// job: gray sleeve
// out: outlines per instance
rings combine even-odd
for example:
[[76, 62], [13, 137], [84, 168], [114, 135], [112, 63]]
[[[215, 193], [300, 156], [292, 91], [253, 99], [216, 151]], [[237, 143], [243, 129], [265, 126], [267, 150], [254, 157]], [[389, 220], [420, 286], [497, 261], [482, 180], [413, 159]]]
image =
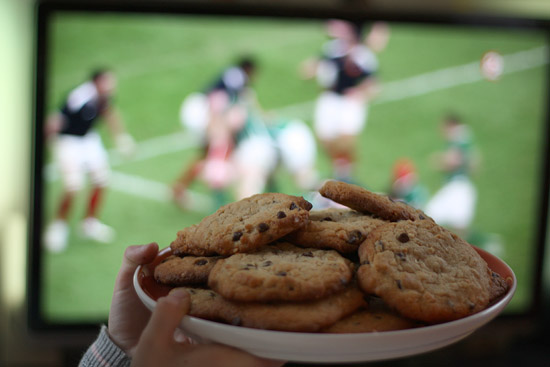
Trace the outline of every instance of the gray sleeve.
[[125, 367], [130, 366], [131, 359], [111, 340], [107, 332], [106, 326], [102, 326], [101, 330], [97, 338], [90, 346], [83, 356], [79, 364], [79, 367]]

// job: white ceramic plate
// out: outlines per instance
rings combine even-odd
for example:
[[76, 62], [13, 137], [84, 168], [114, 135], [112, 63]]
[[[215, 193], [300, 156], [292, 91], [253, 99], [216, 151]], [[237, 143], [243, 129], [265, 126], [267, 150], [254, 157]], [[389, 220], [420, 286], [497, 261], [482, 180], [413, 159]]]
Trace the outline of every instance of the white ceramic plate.
[[[507, 293], [499, 300], [483, 311], [468, 317], [451, 322], [405, 330], [368, 333], [344, 334], [324, 334], [271, 331], [234, 326], [187, 316], [182, 321], [180, 326], [185, 334], [200, 342], [209, 343], [220, 343], [244, 350], [261, 357], [287, 361], [325, 363], [345, 363], [381, 360], [409, 356], [435, 350], [461, 340], [492, 320], [503, 310], [512, 298], [516, 288], [516, 278], [510, 267], [501, 260], [485, 251], [475, 248], [493, 270], [509, 281], [510, 287]], [[156, 299], [169, 291], [168, 287], [160, 286], [153, 280], [151, 275], [154, 268], [162, 259], [169, 255], [169, 247], [160, 252], [156, 261], [149, 265], [138, 268], [134, 275], [134, 285], [139, 297], [150, 310], [154, 310]]]

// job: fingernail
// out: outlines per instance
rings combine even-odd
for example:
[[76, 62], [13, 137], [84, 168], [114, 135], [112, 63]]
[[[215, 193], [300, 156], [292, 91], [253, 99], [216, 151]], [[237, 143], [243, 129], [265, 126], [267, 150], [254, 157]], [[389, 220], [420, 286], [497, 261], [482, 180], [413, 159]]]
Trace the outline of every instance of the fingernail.
[[180, 288], [174, 288], [169, 294], [169, 296], [180, 301], [188, 297], [190, 297], [189, 296], [188, 292], [184, 289]]

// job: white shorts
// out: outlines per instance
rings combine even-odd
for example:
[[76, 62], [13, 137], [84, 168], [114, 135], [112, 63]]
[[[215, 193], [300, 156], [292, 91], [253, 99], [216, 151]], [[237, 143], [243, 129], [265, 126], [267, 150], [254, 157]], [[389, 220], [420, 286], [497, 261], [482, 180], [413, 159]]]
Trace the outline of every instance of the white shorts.
[[199, 139], [203, 140], [206, 134], [206, 130], [210, 116], [208, 97], [202, 93], [190, 93], [184, 100], [180, 108], [180, 122], [184, 128], [188, 129], [192, 133]]
[[457, 178], [450, 181], [441, 188], [427, 203], [425, 211], [427, 215], [431, 217], [439, 224], [457, 229], [467, 229], [470, 225], [474, 216], [477, 197], [477, 192], [470, 180], [465, 178]]
[[90, 132], [84, 136], [64, 135], [59, 135], [56, 143], [55, 156], [58, 163], [65, 189], [69, 191], [77, 191], [83, 188], [85, 180], [86, 173], [89, 173], [91, 181], [95, 186], [107, 186], [110, 174], [110, 170], [107, 153], [102, 143], [99, 135], [95, 132]]
[[283, 164], [291, 173], [295, 174], [304, 170], [311, 170], [315, 166], [317, 151], [315, 139], [309, 127], [303, 121], [297, 120], [293, 120], [287, 124], [277, 136], [276, 141], [279, 148]]
[[363, 102], [331, 92], [323, 92], [317, 100], [314, 113], [314, 126], [315, 132], [321, 140], [330, 140], [347, 135], [358, 135], [365, 126], [368, 110], [367, 104]]
[[240, 141], [237, 146], [233, 154], [233, 156], [237, 164], [242, 167], [250, 167], [259, 169], [267, 175], [276, 167], [277, 161], [277, 152], [273, 141], [268, 135], [252, 135]]

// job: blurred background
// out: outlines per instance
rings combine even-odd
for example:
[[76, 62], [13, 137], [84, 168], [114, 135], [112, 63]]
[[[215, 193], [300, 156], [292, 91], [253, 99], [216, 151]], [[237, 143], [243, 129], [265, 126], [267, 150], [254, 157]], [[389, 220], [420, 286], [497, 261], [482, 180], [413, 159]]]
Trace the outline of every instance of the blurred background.
[[[41, 338], [27, 334], [25, 299], [27, 248], [27, 230], [29, 210], [29, 189], [33, 108], [34, 51], [36, 3], [31, 0], [0, 0], [0, 154], [0, 171], [4, 172], [0, 192], [0, 366], [63, 366], [75, 365], [84, 346], [91, 341], [88, 335], [76, 340], [74, 344], [60, 348], [55, 340]], [[520, 362], [532, 365], [540, 365], [549, 359], [546, 348], [548, 344], [548, 307], [546, 307], [540, 320], [512, 319], [497, 320], [464, 341], [440, 351], [409, 359], [377, 364], [384, 365], [462, 365], [465, 360], [474, 365], [497, 363], [504, 365], [514, 365]], [[550, 19], [550, 4], [546, 1], [506, 1], [502, 0], [460, 1], [417, 1], [413, 2], [397, 0], [383, 1], [315, 1], [303, 0], [288, 6], [306, 6], [314, 8], [335, 9], [343, 7], [359, 7], [376, 11], [400, 14], [494, 15], [543, 19]], [[46, 103], [48, 109], [53, 109], [74, 81], [84, 78], [78, 72], [69, 70], [67, 74], [79, 75], [70, 81], [61, 79], [50, 92], [52, 96]], [[65, 292], [61, 291], [53, 298], [63, 304], [70, 304], [71, 296], [68, 292], [65, 299], [61, 298]], [[54, 260], [50, 264], [52, 277], [63, 277], [55, 273], [63, 264]], [[70, 317], [72, 310], [51, 306], [60, 312], [52, 317]], [[57, 34], [61, 40], [70, 28], [70, 19], [67, 24], [61, 24]], [[387, 183], [385, 176], [369, 182], [376, 188], [381, 188]], [[273, 107], [286, 103], [283, 96], [272, 96]], [[546, 253], [545, 280], [550, 279], [548, 248]], [[545, 304], [549, 306], [550, 284], [545, 282]], [[61, 56], [54, 68], [67, 71]], [[222, 3], [239, 5], [240, 1], [221, 1]], [[112, 260], [116, 263], [118, 251], [113, 252]], [[312, 88], [306, 89], [304, 93], [312, 93]], [[109, 290], [102, 289], [108, 298]], [[141, 240], [129, 238], [129, 242]], [[142, 115], [148, 111], [137, 111]], [[53, 185], [53, 192], [59, 189]], [[133, 173], [131, 168], [125, 173]], [[171, 232], [165, 241], [171, 238]], [[61, 48], [59, 55], [64, 55]]]

